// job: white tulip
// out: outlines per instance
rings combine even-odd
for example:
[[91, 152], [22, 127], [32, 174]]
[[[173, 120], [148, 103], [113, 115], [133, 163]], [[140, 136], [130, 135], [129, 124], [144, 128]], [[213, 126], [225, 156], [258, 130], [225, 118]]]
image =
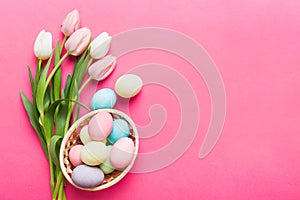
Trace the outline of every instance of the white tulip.
[[45, 60], [49, 58], [51, 54], [52, 50], [52, 34], [49, 32], [47, 32], [43, 29], [38, 35], [35, 41], [34, 46], [34, 52], [37, 58], [42, 59], [40, 60]]
[[91, 57], [95, 59], [99, 59], [105, 56], [107, 53], [109, 49], [111, 40], [113, 38], [106, 32], [104, 32], [99, 35], [91, 42], [90, 47], [90, 53]]

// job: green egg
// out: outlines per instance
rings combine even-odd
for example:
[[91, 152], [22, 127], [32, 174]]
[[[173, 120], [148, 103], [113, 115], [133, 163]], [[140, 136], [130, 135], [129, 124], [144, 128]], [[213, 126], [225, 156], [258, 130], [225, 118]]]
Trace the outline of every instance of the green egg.
[[104, 174], [109, 174], [113, 172], [114, 171], [114, 167], [112, 165], [110, 161], [110, 152], [112, 148], [112, 146], [110, 145], [108, 146], [107, 147], [107, 159], [100, 165], [100, 169], [102, 170]]

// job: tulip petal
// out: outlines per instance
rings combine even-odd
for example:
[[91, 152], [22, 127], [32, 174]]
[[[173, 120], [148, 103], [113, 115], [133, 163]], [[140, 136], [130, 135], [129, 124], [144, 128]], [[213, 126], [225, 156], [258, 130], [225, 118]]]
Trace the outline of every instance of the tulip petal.
[[74, 56], [78, 56], [79, 55], [85, 50], [88, 45], [90, 41], [91, 35], [91, 30], [85, 27], [86, 28], [83, 28], [79, 29], [72, 34], [66, 42], [65, 45], [66, 50], [67, 48], [68, 53]]
[[37, 58], [38, 57], [40, 59], [45, 60], [49, 58], [52, 51], [52, 34], [49, 32], [47, 32], [43, 29], [38, 35], [35, 41], [34, 46], [34, 52]]
[[79, 28], [80, 21], [79, 14], [78, 10], [76, 9], [68, 13], [68, 14], [63, 21], [62, 25], [61, 30], [65, 35], [65, 36], [69, 36]]
[[94, 63], [89, 67], [88, 72], [92, 79], [99, 81], [104, 79], [111, 74], [111, 73], [114, 69], [116, 64], [116, 57], [111, 55], [107, 55], [109, 56], [106, 56], [102, 59]]
[[109, 49], [112, 37], [106, 32], [103, 32], [92, 41], [90, 46], [91, 46], [90, 54], [92, 58], [97, 59], [99, 59], [105, 56], [107, 53]]

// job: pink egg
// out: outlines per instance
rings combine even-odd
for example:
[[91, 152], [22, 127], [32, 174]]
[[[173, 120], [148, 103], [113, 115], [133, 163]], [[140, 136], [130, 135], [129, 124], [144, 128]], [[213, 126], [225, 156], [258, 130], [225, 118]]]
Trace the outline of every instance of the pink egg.
[[133, 158], [134, 152], [134, 142], [130, 139], [126, 137], [119, 139], [113, 146], [110, 155], [110, 160], [112, 165], [117, 169], [123, 169], [129, 165]]
[[81, 164], [82, 164], [82, 162], [80, 156], [81, 150], [83, 147], [83, 145], [76, 145], [72, 147], [69, 153], [69, 158], [73, 166], [74, 164], [75, 168], [77, 166]]
[[96, 141], [100, 141], [105, 139], [110, 133], [112, 129], [113, 123], [113, 119], [111, 115], [107, 112], [99, 112], [99, 113], [93, 116], [90, 121], [88, 125], [88, 131], [91, 139]]

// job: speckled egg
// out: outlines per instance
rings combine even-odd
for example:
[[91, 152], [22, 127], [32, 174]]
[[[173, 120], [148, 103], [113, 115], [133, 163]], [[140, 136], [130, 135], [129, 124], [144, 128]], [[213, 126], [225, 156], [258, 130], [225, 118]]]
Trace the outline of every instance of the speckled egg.
[[120, 139], [114, 144], [110, 153], [110, 161], [113, 167], [114, 167], [121, 170], [128, 166], [132, 160], [134, 155], [134, 143], [131, 139], [127, 137], [124, 137]]
[[75, 184], [81, 187], [86, 188], [90, 188], [95, 187], [99, 185], [103, 182], [104, 178], [104, 173], [97, 167], [93, 167], [85, 165], [79, 165], [73, 170], [72, 175], [72, 179]]
[[143, 84], [143, 83], [142, 79], [138, 76], [133, 74], [125, 74], [118, 79], [115, 84], [115, 90], [118, 95], [124, 98], [130, 98], [138, 94], [142, 88]]
[[116, 102], [116, 95], [114, 91], [108, 88], [104, 88], [98, 91], [94, 94], [90, 103], [91, 108], [94, 110], [106, 108], [112, 108], [115, 106]]
[[107, 146], [107, 153], [108, 157], [101, 165], [100, 163], [100, 168], [104, 173], [105, 174], [109, 174], [113, 172], [114, 171], [114, 167], [112, 165], [110, 161], [110, 159], [108, 159], [110, 156], [110, 152], [112, 148], [112, 145], [108, 145], [110, 146]]
[[80, 131], [80, 139], [83, 144], [87, 144], [88, 142], [92, 141], [89, 135], [88, 131], [88, 127], [87, 125], [83, 127]]
[[105, 144], [101, 142], [92, 141], [88, 143], [82, 148], [80, 155], [80, 157], [83, 163], [84, 163], [91, 166], [95, 166], [100, 164], [104, 162], [107, 158], [107, 149]]
[[129, 133], [130, 133], [130, 129], [128, 124], [124, 119], [118, 118], [120, 119], [115, 119], [113, 122], [113, 127], [111, 132], [108, 138], [106, 139], [112, 144], [113, 144], [118, 140], [123, 137], [128, 137]]
[[96, 141], [100, 141], [105, 139], [110, 133], [112, 129], [113, 123], [113, 119], [111, 115], [108, 112], [104, 111], [102, 112], [100, 112], [93, 116], [89, 122], [88, 127], [88, 131], [91, 139]]
[[81, 157], [80, 158], [81, 151], [83, 147], [83, 145], [77, 145], [73, 146], [70, 150], [69, 155], [70, 162], [71, 162], [73, 166], [77, 166], [82, 164]]

